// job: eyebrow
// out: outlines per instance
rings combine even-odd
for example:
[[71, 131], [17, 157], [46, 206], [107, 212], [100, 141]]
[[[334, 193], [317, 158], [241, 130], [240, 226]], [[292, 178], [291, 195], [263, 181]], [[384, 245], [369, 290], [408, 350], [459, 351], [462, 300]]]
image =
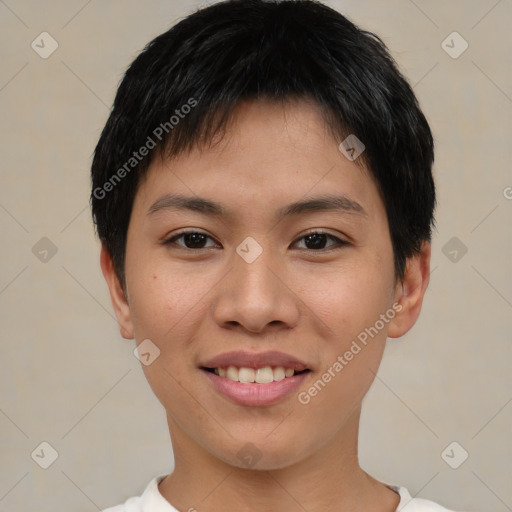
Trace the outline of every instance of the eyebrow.
[[[355, 201], [344, 195], [324, 195], [317, 197], [298, 201], [285, 206], [276, 211], [276, 216], [277, 220], [281, 220], [286, 217], [315, 212], [331, 211], [340, 212], [348, 214], [356, 214], [367, 217], [367, 213], [361, 205]], [[166, 210], [187, 210], [217, 217], [226, 217], [233, 216], [234, 212], [220, 204], [206, 198], [185, 196], [177, 194], [165, 194], [153, 203], [148, 210], [146, 214], [150, 216], [158, 212]]]

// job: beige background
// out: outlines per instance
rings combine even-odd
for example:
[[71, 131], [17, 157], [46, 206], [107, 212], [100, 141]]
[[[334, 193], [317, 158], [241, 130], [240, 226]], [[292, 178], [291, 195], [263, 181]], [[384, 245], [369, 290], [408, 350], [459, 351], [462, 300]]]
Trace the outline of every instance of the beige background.
[[[144, 44], [201, 4], [192, 1], [76, 0], [46, 2], [0, 0], [0, 131], [1, 164], [0, 223], [2, 238], [0, 274], [0, 389], [0, 511], [95, 511], [139, 493], [154, 474], [172, 471], [172, 453], [163, 411], [147, 385], [133, 352], [134, 344], [120, 338], [98, 262], [99, 245], [94, 235], [88, 207], [90, 159], [123, 72]], [[458, 510], [505, 512], [512, 509], [512, 342], [512, 212], [511, 133], [512, 103], [511, 40], [512, 4], [511, 0], [425, 0], [355, 1], [328, 1], [362, 27], [379, 33], [413, 85], [435, 134], [437, 149], [435, 173], [439, 194], [438, 226], [433, 245], [432, 278], [419, 322], [403, 339], [390, 341], [378, 377], [365, 401], [360, 446], [362, 467], [383, 481], [407, 486], [414, 493]], [[30, 46], [42, 31], [48, 31], [60, 46], [48, 59], [42, 59]], [[442, 49], [441, 42], [455, 30], [470, 44], [467, 50], [455, 60]], [[454, 440], [470, 454], [458, 469], [451, 469], [440, 454]], [[43, 440], [58, 452], [58, 459], [45, 471], [30, 456]], [[44, 263], [31, 250], [42, 237], [50, 238], [58, 253]], [[445, 244], [455, 235], [468, 251], [454, 263]], [[451, 459], [458, 460], [463, 450], [457, 446]]]

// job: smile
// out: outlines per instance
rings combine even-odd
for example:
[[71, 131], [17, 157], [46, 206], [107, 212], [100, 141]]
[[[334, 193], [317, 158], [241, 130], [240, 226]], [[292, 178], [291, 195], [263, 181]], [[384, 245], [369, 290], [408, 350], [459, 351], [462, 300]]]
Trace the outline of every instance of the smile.
[[202, 362], [199, 366], [201, 373], [205, 376], [215, 392], [223, 398], [238, 405], [257, 407], [268, 406], [286, 400], [309, 376], [313, 370], [312, 366], [290, 354], [274, 350], [257, 352], [239, 350], [220, 354]]
[[302, 372], [298, 372], [291, 368], [286, 368], [282, 366], [277, 366], [273, 368], [269, 366], [255, 369], [256, 368], [242, 367], [238, 368], [234, 366], [229, 366], [227, 367], [203, 368], [207, 371], [212, 372], [216, 375], [234, 382], [266, 384], [273, 382], [278, 382], [309, 370], [303, 370]]
[[[256, 376], [256, 370], [252, 368], [243, 368], [229, 367], [226, 371], [226, 376], [217, 375], [214, 369], [201, 368], [201, 373], [207, 378], [215, 393], [235, 404], [243, 406], [256, 407], [263, 407], [272, 405], [284, 401], [296, 391], [310, 374], [311, 370], [304, 370], [278, 380], [274, 380], [274, 371], [277, 371], [277, 376], [280, 377], [283, 371], [286, 372], [283, 367], [271, 368], [272, 374], [272, 381], [264, 383], [259, 383], [254, 381], [244, 382], [239, 381], [241, 372], [242, 379], [246, 379], [245, 370], [250, 370], [246, 373], [249, 380], [251, 373]], [[269, 370], [265, 370], [259, 374], [268, 380], [270, 377]], [[233, 377], [237, 376], [237, 380], [232, 380], [229, 376]], [[291, 369], [287, 369], [289, 374]]]

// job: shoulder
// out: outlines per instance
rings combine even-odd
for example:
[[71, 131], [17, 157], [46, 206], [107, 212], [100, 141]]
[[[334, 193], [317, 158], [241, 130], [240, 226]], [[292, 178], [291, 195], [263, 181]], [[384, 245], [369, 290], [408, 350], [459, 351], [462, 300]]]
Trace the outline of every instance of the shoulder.
[[158, 485], [160, 482], [166, 475], [160, 475], [153, 478], [146, 487], [141, 496], [133, 497], [129, 498], [122, 504], [104, 509], [102, 512], [143, 512], [149, 510], [156, 510], [164, 512], [175, 512], [176, 510], [163, 498], [158, 489]]
[[143, 512], [142, 506], [141, 497], [133, 497], [126, 500], [124, 504], [122, 504], [104, 509], [102, 512]]
[[395, 512], [456, 512], [446, 508], [439, 504], [432, 501], [420, 498], [413, 498], [410, 494], [407, 488], [399, 486], [389, 486], [400, 495], [400, 502]]
[[122, 504], [104, 509], [102, 512], [143, 512], [142, 503], [142, 497], [133, 497], [126, 500], [124, 504]]

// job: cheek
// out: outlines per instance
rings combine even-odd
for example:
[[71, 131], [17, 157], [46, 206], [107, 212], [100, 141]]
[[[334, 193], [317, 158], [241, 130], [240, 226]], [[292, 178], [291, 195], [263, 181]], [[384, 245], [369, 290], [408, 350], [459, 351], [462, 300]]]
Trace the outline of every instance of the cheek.
[[131, 295], [130, 310], [135, 337], [138, 342], [147, 339], [151, 340], [159, 349], [159, 355], [150, 365], [141, 365], [146, 378], [154, 393], [166, 409], [183, 410], [184, 417], [190, 413], [190, 397], [179, 384], [184, 378], [189, 378], [195, 369], [191, 352], [200, 321], [206, 314], [204, 297], [206, 293], [204, 280], [189, 273], [171, 268], [168, 262], [156, 259], [144, 261], [135, 255], [128, 283], [128, 288]]
[[[305, 414], [312, 420], [312, 426], [322, 422], [324, 428], [336, 431], [360, 402], [372, 383], [379, 366], [385, 345], [388, 323], [382, 323], [381, 315], [386, 313], [390, 307], [389, 300], [391, 287], [388, 269], [392, 268], [391, 260], [384, 262], [376, 256], [374, 260], [344, 268], [320, 279], [308, 279], [303, 288], [304, 297], [308, 306], [330, 328], [329, 339], [318, 340], [317, 350], [321, 357], [321, 368], [300, 399], [306, 410]], [[393, 316], [387, 316], [388, 322]]]
[[174, 339], [173, 333], [177, 334], [185, 329], [202, 308], [203, 304], [202, 300], [208, 289], [208, 280], [202, 279], [200, 274], [196, 271], [192, 273], [186, 270], [173, 267], [161, 256], [144, 259], [143, 255], [134, 254], [131, 262], [127, 262], [127, 282], [130, 299], [130, 309], [136, 340], [147, 338], [154, 339], [157, 344], [162, 345], [166, 339]]
[[381, 313], [384, 313], [389, 306], [389, 300], [391, 289], [383, 266], [377, 265], [361, 265], [360, 268], [343, 268], [325, 275], [317, 275], [306, 278], [301, 285], [301, 298], [304, 302], [331, 330], [331, 336], [335, 336], [341, 345], [354, 338], [362, 331], [375, 323]]

